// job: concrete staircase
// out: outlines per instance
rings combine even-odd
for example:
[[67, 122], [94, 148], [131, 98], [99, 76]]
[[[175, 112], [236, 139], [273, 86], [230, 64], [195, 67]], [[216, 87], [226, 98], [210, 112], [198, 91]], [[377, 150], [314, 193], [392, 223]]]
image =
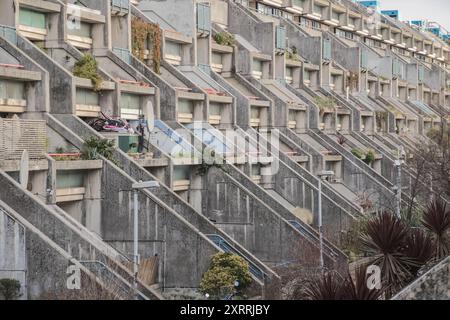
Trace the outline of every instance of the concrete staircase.
[[[0, 183], [2, 187], [0, 198], [7, 206], [15, 208], [15, 216], [39, 233], [39, 235], [44, 235], [47, 242], [66, 259], [66, 269], [69, 262], [73, 261], [78, 265], [101, 282], [107, 284], [113, 281], [121, 286], [119, 296], [124, 299], [128, 298], [130, 293], [134, 290], [131, 284], [133, 281], [133, 275], [118, 259], [119, 255], [105, 244], [99, 244], [98, 239], [94, 240], [91, 235], [62, 216], [60, 211], [55, 210], [53, 206], [48, 206], [37, 197], [25, 190], [14, 180], [2, 171], [0, 171]], [[142, 299], [162, 299], [161, 295], [151, 289], [143, 283], [139, 282], [138, 287], [139, 294]], [[91, 261], [96, 263], [87, 263], [83, 264], [82, 261]], [[35, 259], [38, 252], [32, 253]], [[94, 267], [102, 264], [102, 268]], [[63, 262], [59, 267], [63, 268]]]

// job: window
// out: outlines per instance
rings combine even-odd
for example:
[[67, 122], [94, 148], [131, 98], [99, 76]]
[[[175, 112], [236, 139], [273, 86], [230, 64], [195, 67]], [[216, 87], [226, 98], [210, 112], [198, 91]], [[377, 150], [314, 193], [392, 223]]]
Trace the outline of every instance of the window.
[[305, 70], [304, 73], [303, 78], [304, 76], [304, 81], [310, 81], [311, 79], [311, 72], [307, 70]]
[[190, 174], [190, 170], [189, 166], [177, 166], [174, 168], [173, 175], [173, 180], [177, 181], [184, 180], [189, 180]]
[[91, 38], [91, 26], [89, 23], [81, 22], [78, 24], [73, 24], [73, 22], [68, 20], [67, 25], [68, 34], [81, 37], [90, 38]]
[[310, 28], [318, 30], [321, 30], [321, 23], [317, 21], [304, 18], [305, 17], [301, 17], [300, 21], [300, 25], [304, 27]]
[[77, 188], [84, 187], [84, 173], [81, 171], [59, 171], [57, 174], [56, 184], [56, 188], [59, 189]]
[[222, 63], [222, 55], [218, 53], [212, 53], [212, 63], [215, 64], [221, 65]]
[[215, 103], [211, 102], [209, 106], [209, 114], [212, 115], [220, 115], [221, 113], [221, 105], [219, 103]]
[[165, 44], [165, 48], [166, 54], [176, 56], [180, 56], [181, 50], [181, 45], [178, 43], [170, 42], [166, 42]]
[[90, 90], [84, 89], [77, 89], [76, 96], [76, 104], [85, 105], [92, 105], [96, 106], [99, 105], [99, 98], [98, 94]]
[[12, 99], [23, 100], [24, 98], [24, 84], [21, 82], [16, 81], [12, 81], [0, 80], [0, 98], [7, 99]]
[[123, 93], [121, 94], [120, 105], [121, 109], [140, 109], [140, 96], [131, 94]]
[[190, 100], [180, 99], [178, 102], [178, 112], [181, 113], [192, 114], [194, 109], [193, 104], [194, 103]]
[[313, 12], [317, 14], [322, 15], [322, 13], [323, 7], [320, 6], [316, 4], [314, 4], [314, 7]]
[[19, 15], [19, 23], [22, 25], [36, 28], [45, 29], [46, 29], [46, 18], [45, 13], [34, 11], [28, 9], [20, 8]]
[[340, 13], [333, 11], [332, 14], [332, 19], [340, 21]]
[[253, 71], [262, 72], [263, 68], [263, 62], [259, 60], [255, 59], [253, 59]]

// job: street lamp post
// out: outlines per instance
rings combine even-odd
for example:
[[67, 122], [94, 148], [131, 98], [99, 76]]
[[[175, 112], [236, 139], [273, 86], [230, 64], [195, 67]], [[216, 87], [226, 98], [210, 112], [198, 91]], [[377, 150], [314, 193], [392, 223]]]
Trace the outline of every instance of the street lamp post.
[[318, 190], [318, 225], [319, 237], [320, 259], [320, 265], [322, 272], [324, 269], [324, 264], [323, 243], [323, 224], [322, 203], [322, 179], [334, 176], [334, 171], [323, 171], [318, 175], [319, 177]]
[[139, 224], [138, 220], [139, 216], [138, 215], [139, 211], [138, 200], [138, 196], [139, 190], [150, 188], [160, 187], [158, 181], [148, 181], [144, 182], [140, 181], [138, 183], [134, 183], [132, 186], [134, 201], [133, 206], [134, 210], [133, 227], [133, 281], [134, 281], [133, 285], [134, 289], [135, 297], [137, 299], [138, 275], [139, 256], [138, 249], [138, 230]]
[[399, 151], [398, 158], [395, 162], [395, 166], [397, 170], [397, 174], [396, 185], [394, 189], [396, 192], [396, 215], [399, 219], [401, 216], [401, 211], [402, 189], [402, 166], [406, 158], [406, 153], [403, 147], [402, 145]]

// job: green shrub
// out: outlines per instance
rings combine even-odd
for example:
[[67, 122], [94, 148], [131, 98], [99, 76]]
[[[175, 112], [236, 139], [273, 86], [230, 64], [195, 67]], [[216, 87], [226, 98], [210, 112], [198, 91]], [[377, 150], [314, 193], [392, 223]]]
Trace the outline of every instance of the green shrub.
[[95, 137], [91, 137], [86, 139], [83, 147], [82, 156], [83, 160], [98, 160], [102, 156], [117, 165], [119, 165], [118, 160], [114, 158], [115, 144], [113, 140], [103, 139]]
[[215, 42], [220, 45], [230, 46], [234, 46], [236, 43], [236, 41], [233, 35], [227, 32], [218, 32], [220, 33], [216, 33], [213, 38], [214, 38]]
[[229, 253], [218, 253], [212, 257], [211, 265], [202, 278], [199, 289], [201, 293], [208, 294], [213, 298], [220, 298], [221, 295], [230, 293], [235, 290], [234, 285], [237, 280], [239, 283], [239, 289], [242, 290], [246, 289], [250, 284], [252, 280], [248, 264], [244, 259], [237, 255]]
[[95, 91], [99, 91], [103, 80], [102, 79], [98, 72], [98, 64], [94, 56], [90, 54], [86, 54], [83, 58], [76, 62], [73, 71], [73, 73], [75, 76], [91, 80]]
[[369, 165], [372, 164], [375, 160], [375, 154], [373, 150], [370, 150], [366, 153], [365, 158], [363, 161], [367, 164]]
[[4, 300], [14, 300], [18, 299], [21, 295], [20, 292], [21, 286], [19, 281], [14, 279], [0, 279], [0, 298]]
[[355, 148], [356, 149], [352, 149], [351, 151], [353, 155], [362, 160], [364, 159], [364, 151], [363, 151], [359, 149]]

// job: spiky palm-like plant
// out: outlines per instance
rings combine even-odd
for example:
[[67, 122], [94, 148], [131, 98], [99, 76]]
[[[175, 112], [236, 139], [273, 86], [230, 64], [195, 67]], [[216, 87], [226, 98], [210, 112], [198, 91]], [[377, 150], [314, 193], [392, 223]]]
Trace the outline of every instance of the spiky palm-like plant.
[[410, 270], [413, 275], [417, 275], [420, 269], [425, 265], [433, 258], [435, 251], [435, 247], [432, 238], [426, 233], [420, 229], [413, 229], [408, 235], [405, 241], [404, 254], [408, 257], [414, 260], [416, 264], [410, 264]]
[[350, 272], [345, 278], [335, 272], [327, 272], [318, 277], [313, 280], [307, 282], [305, 292], [306, 299], [315, 300], [377, 300], [381, 298], [386, 288], [384, 285], [381, 289], [370, 289], [367, 283], [368, 277], [366, 272], [367, 268], [366, 266], [361, 266], [356, 269], [355, 279], [352, 279]]
[[436, 200], [428, 205], [427, 209], [423, 212], [422, 223], [427, 230], [431, 232], [433, 237], [435, 249], [435, 256], [437, 260], [444, 258], [450, 254], [450, 238], [449, 234], [450, 230], [450, 211], [447, 210], [446, 203], [440, 200]]
[[363, 265], [358, 267], [355, 271], [355, 277], [353, 280], [350, 274], [347, 277], [345, 281], [342, 286], [342, 297], [347, 300], [377, 300], [381, 299], [386, 288], [383, 283], [380, 289], [372, 288], [374, 289], [369, 288], [368, 281], [367, 266]]
[[313, 300], [343, 300], [342, 289], [342, 284], [344, 280], [338, 273], [334, 272], [325, 272], [325, 273], [311, 281], [308, 281], [306, 284], [305, 295], [306, 299]]
[[406, 256], [403, 252], [408, 233], [408, 229], [402, 221], [390, 213], [384, 212], [371, 219], [367, 224], [366, 229], [361, 238], [363, 250], [372, 256], [371, 264], [379, 266], [381, 270], [382, 279], [389, 287], [386, 292], [388, 297], [396, 290], [404, 286], [411, 277], [411, 266], [416, 266], [417, 264], [414, 260]]

